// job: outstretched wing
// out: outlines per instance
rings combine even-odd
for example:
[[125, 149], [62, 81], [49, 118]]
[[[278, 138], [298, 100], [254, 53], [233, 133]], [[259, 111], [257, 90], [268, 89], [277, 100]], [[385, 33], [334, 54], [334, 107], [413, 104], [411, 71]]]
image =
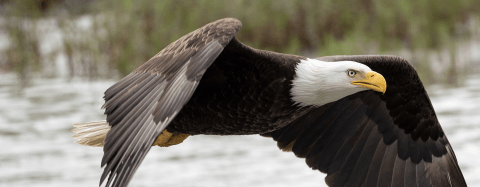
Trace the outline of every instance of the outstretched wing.
[[416, 72], [410, 64], [404, 59], [392, 56], [332, 56], [317, 59], [324, 61], [354, 61], [365, 64], [375, 71], [383, 75], [387, 82], [387, 90], [384, 95], [373, 91], [360, 92], [313, 110], [283, 128], [269, 134], [277, 141], [280, 148], [293, 151], [297, 157], [306, 158], [307, 165], [322, 172], [327, 173], [326, 182], [329, 186], [416, 186], [420, 187], [433, 186], [467, 186], [465, 182], [454, 153], [438, 121], [428, 96]]
[[126, 186], [151, 147], [155, 139], [167, 126], [191, 97], [204, 73], [234, 36], [241, 27], [241, 22], [231, 17], [213, 22], [186, 35], [169, 45], [148, 61], [107, 90], [104, 97], [105, 101], [104, 107], [108, 122], [111, 128], [105, 138], [104, 151], [101, 166], [105, 166], [100, 182], [100, 186], [109, 174], [107, 186], [122, 186]]

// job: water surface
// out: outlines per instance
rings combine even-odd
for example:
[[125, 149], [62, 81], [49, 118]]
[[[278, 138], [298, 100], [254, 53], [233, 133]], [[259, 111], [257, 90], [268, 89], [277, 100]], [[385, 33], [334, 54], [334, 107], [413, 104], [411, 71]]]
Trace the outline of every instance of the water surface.
[[[62, 186], [98, 186], [99, 178], [102, 172], [100, 165], [102, 154], [102, 148], [86, 147], [74, 144], [71, 131], [73, 123], [102, 120], [106, 118], [100, 108], [103, 103], [103, 92], [116, 81], [90, 81], [74, 80], [69, 82], [62, 79], [35, 79], [29, 87], [18, 89], [13, 75], [1, 75], [0, 83], [0, 186], [47, 186], [51, 187]], [[279, 151], [273, 139], [255, 136], [196, 136], [187, 138], [183, 144], [166, 148], [154, 147], [147, 156], [129, 186], [160, 186], [164, 185], [183, 186], [256, 186], [260, 187], [275, 186], [326, 186], [324, 182], [325, 174], [312, 170], [306, 166], [304, 159], [296, 158], [293, 154]], [[436, 85], [427, 88], [440, 122], [454, 149], [461, 168], [469, 186], [480, 186], [480, 118], [480, 76], [470, 76], [462, 87], [452, 88]]]

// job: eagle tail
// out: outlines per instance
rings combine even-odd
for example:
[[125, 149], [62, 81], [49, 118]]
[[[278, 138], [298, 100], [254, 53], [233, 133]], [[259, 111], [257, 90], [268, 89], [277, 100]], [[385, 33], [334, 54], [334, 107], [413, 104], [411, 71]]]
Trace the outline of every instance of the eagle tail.
[[76, 128], [71, 131], [75, 133], [72, 137], [76, 139], [75, 143], [82, 145], [96, 147], [103, 147], [104, 145], [104, 140], [108, 131], [110, 130], [110, 127], [106, 121], [96, 121], [98, 122], [94, 122], [78, 123], [72, 125]]

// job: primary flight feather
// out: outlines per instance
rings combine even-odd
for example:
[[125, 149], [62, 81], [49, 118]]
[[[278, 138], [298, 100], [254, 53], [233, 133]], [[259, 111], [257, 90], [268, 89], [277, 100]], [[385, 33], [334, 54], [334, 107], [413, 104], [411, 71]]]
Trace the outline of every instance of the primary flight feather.
[[100, 180], [100, 185], [106, 180], [106, 186], [122, 187], [127, 185], [152, 145], [167, 146], [178, 144], [190, 135], [204, 134], [215, 135], [235, 135], [258, 134], [273, 138], [283, 151], [292, 151], [297, 157], [306, 158], [307, 166], [327, 173], [326, 183], [330, 186], [467, 186], [452, 149], [438, 121], [425, 89], [412, 66], [402, 58], [391, 56], [333, 56], [314, 59], [254, 49], [241, 43], [234, 37], [241, 27], [241, 22], [232, 18], [226, 18], [208, 24], [178, 39], [106, 91], [104, 108], [108, 120], [99, 122], [74, 124], [77, 142], [83, 145], [103, 146], [104, 153], [101, 163], [104, 170]]

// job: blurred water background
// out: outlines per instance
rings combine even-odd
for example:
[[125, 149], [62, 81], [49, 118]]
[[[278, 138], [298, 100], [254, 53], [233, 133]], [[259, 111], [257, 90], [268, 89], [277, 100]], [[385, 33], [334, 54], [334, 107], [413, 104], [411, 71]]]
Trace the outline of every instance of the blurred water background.
[[[102, 171], [100, 161], [103, 153], [101, 148], [85, 147], [74, 144], [70, 131], [73, 123], [106, 119], [101, 108], [104, 90], [154, 55], [165, 46], [187, 33], [209, 22], [225, 17], [234, 17], [243, 21], [243, 27], [237, 36], [240, 41], [257, 48], [312, 57], [328, 55], [379, 54], [395, 54], [408, 59], [416, 68], [427, 88], [440, 122], [454, 149], [461, 168], [469, 186], [480, 186], [480, 77], [480, 0], [471, 0], [438, 2], [433, 0], [382, 1], [372, 0], [352, 1], [348, 0], [298, 1], [281, 0], [183, 1], [84, 0], [0, 0], [0, 186], [97, 186]], [[179, 145], [168, 148], [152, 148], [129, 186], [324, 186], [324, 175], [307, 167], [304, 160], [278, 150], [273, 140], [258, 136], [194, 136]]]

